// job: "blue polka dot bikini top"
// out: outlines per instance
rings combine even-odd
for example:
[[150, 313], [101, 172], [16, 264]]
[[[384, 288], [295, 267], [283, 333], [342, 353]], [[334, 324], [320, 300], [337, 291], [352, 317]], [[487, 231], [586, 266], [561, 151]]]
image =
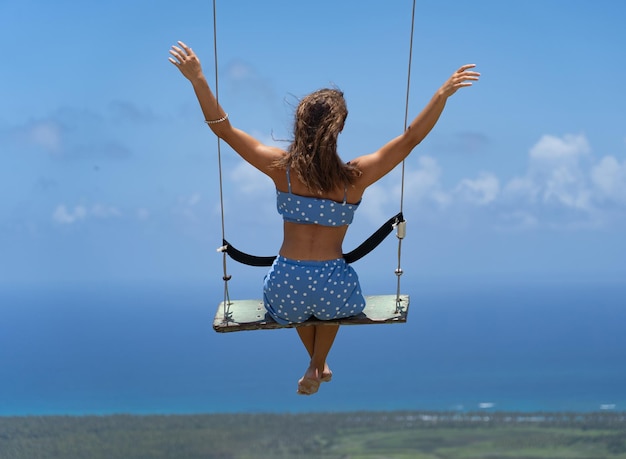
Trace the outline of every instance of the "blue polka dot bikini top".
[[353, 220], [354, 214], [360, 203], [352, 204], [346, 202], [347, 196], [347, 189], [344, 188], [344, 197], [343, 202], [338, 202], [328, 199], [311, 197], [296, 195], [291, 192], [291, 186], [289, 168], [287, 168], [288, 193], [284, 193], [277, 189], [277, 207], [278, 213], [282, 215], [284, 221], [305, 224], [316, 224], [324, 226], [342, 226], [351, 224]]

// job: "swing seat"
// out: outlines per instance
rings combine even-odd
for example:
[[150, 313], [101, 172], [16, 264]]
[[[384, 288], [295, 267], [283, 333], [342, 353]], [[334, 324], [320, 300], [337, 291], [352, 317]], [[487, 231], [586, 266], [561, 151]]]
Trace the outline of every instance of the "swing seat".
[[400, 295], [398, 303], [395, 295], [379, 295], [377, 296], [366, 296], [366, 307], [361, 314], [351, 317], [324, 321], [312, 318], [302, 323], [283, 325], [277, 323], [267, 314], [262, 300], [233, 300], [225, 307], [225, 302], [221, 302], [216, 313], [213, 325], [214, 330], [221, 333], [250, 330], [289, 328], [304, 326], [329, 324], [352, 325], [383, 324], [405, 323], [407, 319], [409, 300], [409, 295]]

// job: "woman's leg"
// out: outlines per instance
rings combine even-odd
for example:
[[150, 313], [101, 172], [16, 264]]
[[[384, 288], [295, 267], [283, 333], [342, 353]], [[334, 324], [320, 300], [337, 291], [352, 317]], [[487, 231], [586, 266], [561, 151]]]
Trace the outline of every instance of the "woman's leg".
[[315, 326], [315, 338], [313, 352], [311, 356], [311, 366], [316, 368], [320, 377], [324, 376], [326, 369], [326, 373], [331, 373], [326, 364], [326, 360], [339, 329], [339, 325], [334, 324], [332, 325], [321, 325]]
[[306, 326], [297, 328], [297, 332], [307, 351], [310, 357], [310, 362], [304, 376], [299, 382], [299, 393], [311, 394], [316, 392], [320, 381], [330, 381], [332, 374], [326, 362], [328, 354], [333, 344], [340, 325], [330, 325]]
[[315, 337], [315, 326], [301, 326], [296, 328], [296, 330], [310, 357], [312, 357], [314, 351]]

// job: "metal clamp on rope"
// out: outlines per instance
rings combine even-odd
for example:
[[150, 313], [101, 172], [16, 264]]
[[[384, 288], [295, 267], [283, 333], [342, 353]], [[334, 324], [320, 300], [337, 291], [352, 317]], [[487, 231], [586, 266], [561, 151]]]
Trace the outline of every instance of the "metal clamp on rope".
[[227, 252], [228, 246], [229, 245], [224, 245], [219, 247], [215, 250], [218, 252], [223, 252], [221, 253]]
[[406, 220], [402, 220], [395, 223], [394, 226], [396, 229], [396, 235], [398, 239], [403, 239], [406, 235]]

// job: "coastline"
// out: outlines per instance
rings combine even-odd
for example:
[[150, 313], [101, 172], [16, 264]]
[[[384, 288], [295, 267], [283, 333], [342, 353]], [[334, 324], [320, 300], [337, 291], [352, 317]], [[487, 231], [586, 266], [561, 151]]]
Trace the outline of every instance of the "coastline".
[[488, 421], [506, 423], [583, 423], [592, 420], [598, 421], [609, 420], [626, 424], [626, 410], [610, 409], [601, 409], [593, 411], [575, 411], [571, 410], [551, 411], [524, 411], [498, 410], [490, 408], [464, 411], [446, 410], [405, 410], [401, 409], [387, 410], [315, 411], [242, 411], [204, 412], [158, 412], [148, 413], [126, 412], [98, 413], [75, 413], [61, 414], [57, 413], [23, 414], [0, 414], [0, 420], [37, 418], [56, 419], [80, 418], [89, 419], [122, 418], [195, 418], [248, 417], [290, 417], [297, 418], [337, 416], [341, 417], [352, 416], [363, 416], [382, 417], [389, 416], [395, 419], [426, 423], [435, 422], [476, 422], [483, 423]]
[[602, 413], [535, 413], [531, 414], [483, 412], [461, 414], [457, 413], [396, 411], [388, 412], [357, 411], [344, 413], [171, 415], [125, 415], [72, 417], [68, 416], [44, 417], [0, 418], [0, 456], [4, 459], [85, 459], [146, 459], [189, 459], [282, 458], [373, 459], [382, 457], [395, 459], [445, 457], [469, 457], [485, 459], [496, 457], [540, 457], [546, 459], [560, 459], [564, 457], [623, 459], [626, 455], [626, 412]]

